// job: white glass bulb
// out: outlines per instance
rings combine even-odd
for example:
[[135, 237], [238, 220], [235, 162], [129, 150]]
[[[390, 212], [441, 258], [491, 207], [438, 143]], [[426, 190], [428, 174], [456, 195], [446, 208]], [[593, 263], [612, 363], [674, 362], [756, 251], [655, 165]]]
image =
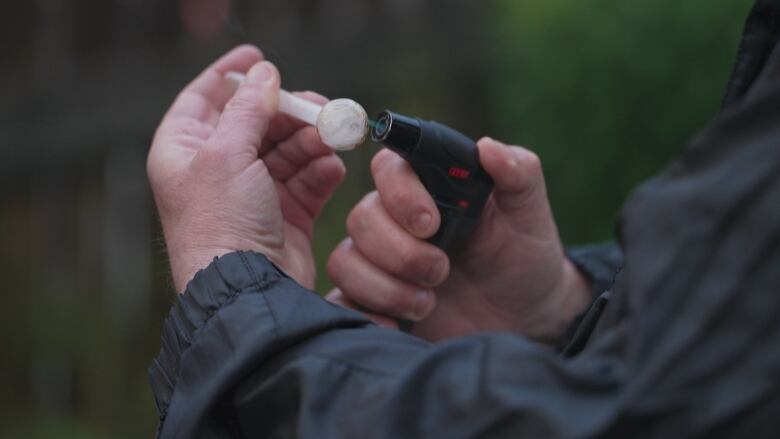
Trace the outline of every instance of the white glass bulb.
[[363, 107], [351, 99], [336, 99], [325, 104], [317, 118], [316, 126], [322, 142], [336, 150], [352, 150], [364, 141], [368, 130], [368, 116]]

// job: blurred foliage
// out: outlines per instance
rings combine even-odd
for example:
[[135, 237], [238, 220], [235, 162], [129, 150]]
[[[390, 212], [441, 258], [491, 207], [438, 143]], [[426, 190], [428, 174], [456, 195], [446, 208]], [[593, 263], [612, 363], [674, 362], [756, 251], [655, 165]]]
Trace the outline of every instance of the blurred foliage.
[[500, 51], [500, 63], [491, 74], [493, 113], [497, 136], [528, 147], [540, 155], [545, 169], [550, 197], [564, 242], [577, 243], [613, 239], [615, 217], [629, 190], [656, 172], [685, 146], [686, 142], [716, 114], [722, 91], [728, 79], [743, 22], [752, 0], [731, 0], [716, 2], [709, 0], [659, 0], [649, 1], [595, 0], [583, 1], [561, 0], [528, 1], [502, 0], [497, 5], [495, 39]]

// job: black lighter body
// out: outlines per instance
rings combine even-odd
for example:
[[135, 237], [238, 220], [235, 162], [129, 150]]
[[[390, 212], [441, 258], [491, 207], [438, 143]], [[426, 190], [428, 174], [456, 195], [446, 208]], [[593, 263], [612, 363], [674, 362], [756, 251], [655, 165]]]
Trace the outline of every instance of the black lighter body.
[[493, 181], [480, 165], [478, 149], [473, 140], [453, 129], [439, 123], [412, 118], [385, 110], [377, 118], [377, 122], [371, 133], [372, 140], [383, 144], [407, 160], [435, 201], [441, 216], [441, 223], [437, 232], [429, 241], [445, 251], [455, 250], [465, 242], [476, 226], [483, 208], [494, 186]]

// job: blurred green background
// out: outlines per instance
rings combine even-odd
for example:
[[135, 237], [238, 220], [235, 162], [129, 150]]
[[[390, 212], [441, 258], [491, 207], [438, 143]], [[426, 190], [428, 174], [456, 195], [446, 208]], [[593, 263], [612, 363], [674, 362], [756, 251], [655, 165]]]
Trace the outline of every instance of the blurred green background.
[[[474, 137], [486, 135], [531, 148], [542, 157], [556, 218], [566, 244], [612, 239], [614, 219], [631, 188], [663, 167], [715, 114], [751, 0], [496, 0], [486, 1], [450, 0], [164, 0], [14, 0], [5, 4], [0, 33], [0, 103], [0, 274], [3, 279], [0, 326], [0, 437], [140, 437], [153, 435], [156, 417], [145, 370], [158, 349], [161, 324], [173, 299], [161, 237], [144, 173], [145, 154], [156, 124], [177, 91], [213, 59], [237, 43], [256, 43], [281, 70], [287, 89], [313, 89], [331, 97], [354, 97], [373, 114], [385, 108], [445, 122]], [[349, 176], [317, 225], [315, 249], [320, 269], [318, 290], [325, 293], [330, 286], [322, 268], [329, 252], [344, 236], [344, 220], [349, 210], [372, 186], [367, 164], [377, 147], [370, 145], [344, 155]]]

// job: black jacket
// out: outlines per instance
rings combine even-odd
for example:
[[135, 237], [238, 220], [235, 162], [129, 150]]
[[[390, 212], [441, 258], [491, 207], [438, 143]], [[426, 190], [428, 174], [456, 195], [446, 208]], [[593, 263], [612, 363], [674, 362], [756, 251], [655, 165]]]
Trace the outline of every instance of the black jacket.
[[570, 252], [571, 257], [592, 277], [600, 295], [560, 352], [511, 334], [480, 334], [433, 345], [401, 332], [378, 328], [358, 314], [327, 303], [286, 276], [259, 254], [239, 252], [220, 258], [195, 276], [165, 322], [161, 352], [149, 370], [160, 418], [159, 437], [447, 437], [689, 437], [694, 436], [777, 437], [780, 424], [780, 50], [780, 1], [760, 0], [751, 14], [721, 114], [664, 172], [639, 188], [625, 205], [619, 225], [619, 238], [625, 258], [624, 267], [611, 285], [621, 259], [615, 247], [608, 246]]

